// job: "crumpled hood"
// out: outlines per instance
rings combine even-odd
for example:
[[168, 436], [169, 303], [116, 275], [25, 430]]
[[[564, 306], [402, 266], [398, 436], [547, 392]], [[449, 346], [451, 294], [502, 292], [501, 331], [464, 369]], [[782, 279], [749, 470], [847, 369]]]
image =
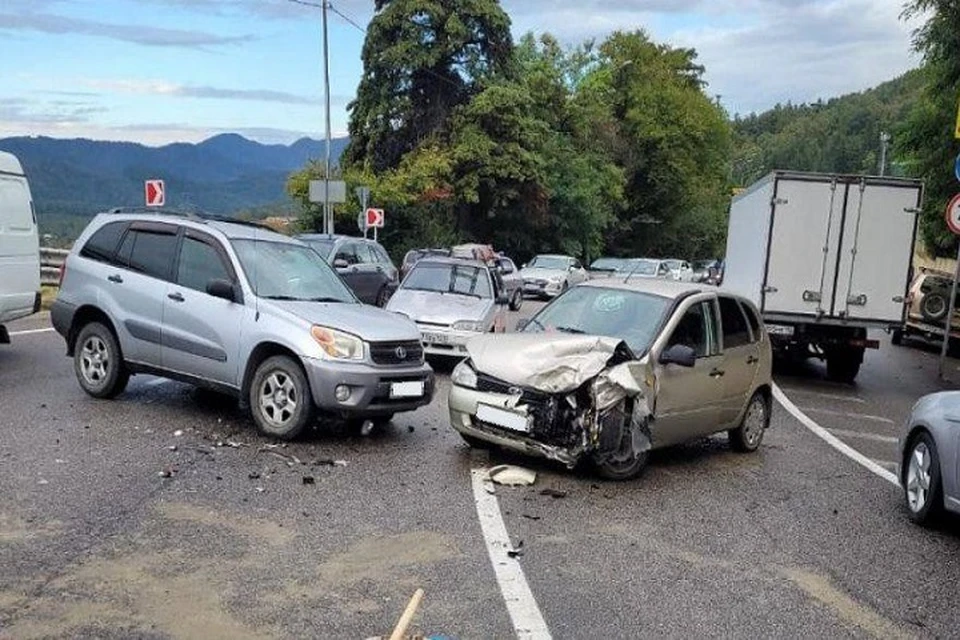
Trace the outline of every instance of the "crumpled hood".
[[604, 372], [617, 352], [625, 348], [623, 341], [608, 337], [562, 334], [528, 333], [509, 334], [479, 336], [470, 340], [467, 345], [468, 354], [477, 371], [511, 384], [528, 387], [552, 394], [572, 392], [586, 382], [602, 374], [604, 381], [610, 381], [625, 394], [634, 395], [641, 392], [639, 380], [643, 366], [638, 360], [619, 364]]
[[415, 324], [408, 319], [380, 308], [367, 305], [351, 303], [321, 303], [317, 302], [261, 300], [258, 304], [262, 307], [269, 305], [312, 324], [320, 325], [343, 331], [355, 335], [368, 342], [420, 341], [420, 333]]
[[461, 320], [472, 321], [479, 321], [484, 319], [494, 304], [494, 300], [446, 293], [406, 290], [400, 288], [390, 299], [386, 307], [387, 310], [405, 315], [417, 322], [449, 325]]
[[547, 280], [551, 278], [564, 278], [567, 274], [566, 270], [558, 269], [548, 269], [531, 267], [520, 270], [520, 274], [523, 279], [542, 279]]

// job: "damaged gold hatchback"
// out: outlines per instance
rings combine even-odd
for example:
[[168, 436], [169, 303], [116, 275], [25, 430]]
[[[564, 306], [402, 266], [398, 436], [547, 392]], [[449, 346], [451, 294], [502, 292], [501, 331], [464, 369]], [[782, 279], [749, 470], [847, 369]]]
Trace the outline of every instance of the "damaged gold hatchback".
[[494, 445], [559, 461], [572, 468], [584, 459], [593, 462], [601, 475], [611, 479], [629, 479], [641, 473], [650, 450], [727, 430], [734, 449], [750, 452], [759, 447], [770, 420], [772, 356], [770, 342], [754, 305], [741, 297], [711, 288], [662, 280], [633, 280], [622, 281], [606, 279], [569, 289], [513, 334], [477, 337], [468, 344], [469, 357], [454, 369], [448, 402], [452, 425], [471, 446]]

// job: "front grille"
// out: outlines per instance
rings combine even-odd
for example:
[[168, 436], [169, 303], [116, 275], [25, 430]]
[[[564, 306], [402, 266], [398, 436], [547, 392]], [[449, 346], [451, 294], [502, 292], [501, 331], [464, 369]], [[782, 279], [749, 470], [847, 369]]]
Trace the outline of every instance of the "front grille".
[[423, 347], [419, 341], [405, 341], [401, 342], [388, 342], [370, 343], [371, 358], [374, 363], [382, 365], [420, 364], [423, 360]]
[[[527, 405], [534, 419], [532, 436], [538, 440], [551, 445], [568, 446], [576, 442], [578, 438], [573, 423], [575, 419], [575, 412], [565, 400], [553, 396], [545, 392], [523, 387], [519, 387], [478, 372], [477, 390], [482, 392], [512, 395], [511, 389], [520, 389], [521, 395], [519, 404]], [[497, 426], [483, 424], [488, 429], [500, 430]]]

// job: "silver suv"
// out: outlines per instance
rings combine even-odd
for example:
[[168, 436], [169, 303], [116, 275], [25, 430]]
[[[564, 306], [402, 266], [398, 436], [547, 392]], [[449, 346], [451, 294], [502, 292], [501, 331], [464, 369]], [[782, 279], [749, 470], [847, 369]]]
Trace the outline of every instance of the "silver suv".
[[361, 303], [323, 259], [305, 244], [256, 225], [235, 220], [122, 212], [97, 215], [75, 244], [65, 263], [60, 292], [50, 312], [55, 329], [65, 338], [80, 386], [93, 397], [110, 398], [123, 391], [131, 374], [150, 373], [233, 394], [249, 406], [259, 431], [270, 436], [292, 440], [312, 422], [318, 410], [342, 417], [386, 422], [397, 412], [410, 411], [430, 402], [434, 387], [433, 371], [424, 361], [420, 332], [411, 320]]

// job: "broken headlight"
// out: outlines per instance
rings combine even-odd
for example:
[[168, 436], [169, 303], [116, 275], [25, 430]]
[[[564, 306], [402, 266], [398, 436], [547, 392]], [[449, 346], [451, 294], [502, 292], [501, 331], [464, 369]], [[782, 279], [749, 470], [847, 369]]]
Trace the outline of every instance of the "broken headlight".
[[451, 374], [451, 382], [458, 386], [472, 389], [476, 389], [478, 380], [477, 374], [468, 360], [463, 360], [454, 368]]

